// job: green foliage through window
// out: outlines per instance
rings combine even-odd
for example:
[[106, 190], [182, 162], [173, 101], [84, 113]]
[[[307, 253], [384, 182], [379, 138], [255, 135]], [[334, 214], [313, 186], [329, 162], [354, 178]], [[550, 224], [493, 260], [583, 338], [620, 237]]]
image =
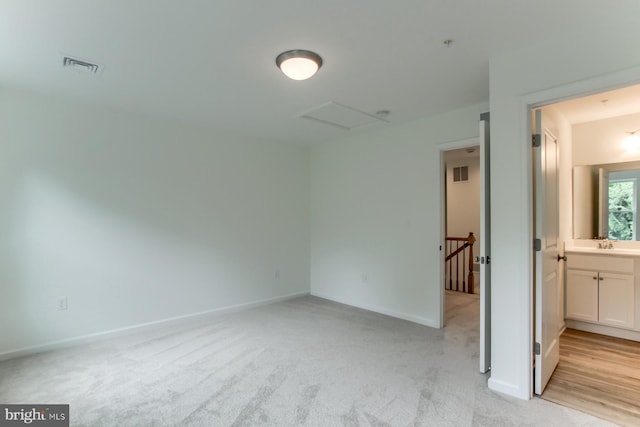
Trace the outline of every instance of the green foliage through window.
[[633, 240], [635, 232], [634, 227], [635, 205], [635, 180], [627, 180], [623, 181], [609, 181], [609, 197], [608, 238], [616, 240]]

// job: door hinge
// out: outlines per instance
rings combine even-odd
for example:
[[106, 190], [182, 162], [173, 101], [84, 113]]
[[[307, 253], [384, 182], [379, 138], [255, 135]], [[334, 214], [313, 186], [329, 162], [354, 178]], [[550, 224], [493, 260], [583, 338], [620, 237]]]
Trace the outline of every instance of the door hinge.
[[535, 149], [536, 148], [541, 146], [541, 135], [539, 134], [533, 134], [532, 137], [532, 145]]
[[541, 353], [541, 344], [537, 342], [536, 342], [534, 346], [534, 351], [535, 355], [540, 355]]
[[533, 246], [535, 251], [541, 251], [542, 247], [542, 243], [541, 239], [534, 239]]

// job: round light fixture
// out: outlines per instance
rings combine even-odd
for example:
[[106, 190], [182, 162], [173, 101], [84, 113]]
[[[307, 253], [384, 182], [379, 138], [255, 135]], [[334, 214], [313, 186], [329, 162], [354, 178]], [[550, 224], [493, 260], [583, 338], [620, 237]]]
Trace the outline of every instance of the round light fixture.
[[291, 50], [282, 53], [276, 57], [276, 64], [286, 76], [294, 80], [305, 80], [313, 76], [322, 65], [323, 62], [321, 57], [317, 54], [313, 52], [305, 50]]
[[639, 147], [640, 149], [640, 129], [630, 132], [626, 132], [627, 136], [623, 141], [623, 146], [628, 150], [638, 150]]

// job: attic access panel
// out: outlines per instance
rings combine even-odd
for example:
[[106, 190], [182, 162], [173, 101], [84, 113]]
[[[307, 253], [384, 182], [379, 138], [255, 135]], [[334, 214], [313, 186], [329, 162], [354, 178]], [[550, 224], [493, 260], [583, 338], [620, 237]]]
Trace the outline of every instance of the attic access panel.
[[381, 118], [332, 101], [315, 108], [302, 114], [299, 117], [312, 120], [329, 125], [349, 130], [369, 124], [379, 122], [388, 122]]

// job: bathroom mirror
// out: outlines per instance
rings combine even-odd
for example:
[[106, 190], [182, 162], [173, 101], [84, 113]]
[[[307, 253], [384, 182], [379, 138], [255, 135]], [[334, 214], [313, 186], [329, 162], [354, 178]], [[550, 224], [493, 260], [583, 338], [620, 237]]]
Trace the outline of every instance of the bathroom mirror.
[[640, 185], [640, 161], [613, 164], [574, 166], [573, 171], [573, 233], [574, 239], [590, 239], [600, 236], [606, 236], [614, 240], [640, 240], [640, 232], [636, 232], [640, 225], [640, 207], [638, 195], [638, 185]]

